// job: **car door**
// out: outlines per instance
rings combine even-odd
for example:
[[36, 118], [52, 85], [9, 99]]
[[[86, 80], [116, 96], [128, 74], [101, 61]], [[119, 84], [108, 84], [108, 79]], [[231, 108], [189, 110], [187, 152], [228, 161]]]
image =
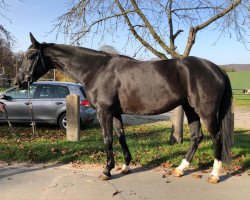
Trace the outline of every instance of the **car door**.
[[[28, 94], [28, 90], [27, 89], [21, 90], [17, 90], [16, 88], [12, 88], [4, 93], [4, 95], [8, 97], [8, 99], [1, 99], [1, 101], [7, 105], [7, 111], [9, 120], [13, 122], [27, 122], [31, 121], [30, 110]], [[33, 97], [33, 96], [35, 92], [37, 85], [31, 85], [30, 90], [30, 97], [32, 101]]]
[[66, 88], [68, 91], [67, 87], [64, 87], [60, 85], [45, 84], [41, 84], [37, 89], [33, 103], [34, 115], [35, 120], [39, 122], [49, 122], [57, 120], [59, 113], [66, 109], [66, 99], [61, 97], [62, 90]]

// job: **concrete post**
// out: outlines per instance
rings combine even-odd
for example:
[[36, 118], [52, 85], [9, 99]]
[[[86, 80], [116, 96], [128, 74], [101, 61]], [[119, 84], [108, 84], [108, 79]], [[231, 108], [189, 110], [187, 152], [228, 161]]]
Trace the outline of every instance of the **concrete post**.
[[80, 138], [80, 110], [79, 112], [80, 100], [79, 95], [73, 94], [66, 96], [66, 114], [67, 122], [66, 135], [66, 139], [69, 141], [75, 141], [79, 142]]

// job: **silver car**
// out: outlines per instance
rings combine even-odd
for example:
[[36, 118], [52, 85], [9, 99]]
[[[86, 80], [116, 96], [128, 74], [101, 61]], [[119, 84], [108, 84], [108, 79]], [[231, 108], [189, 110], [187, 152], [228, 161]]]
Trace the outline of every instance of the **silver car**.
[[[86, 98], [85, 92], [83, 86], [79, 84], [66, 82], [60, 82], [42, 81], [33, 83], [30, 88], [30, 96], [33, 108], [33, 114], [35, 123], [52, 124], [58, 124], [62, 129], [66, 129], [66, 96], [70, 94], [76, 94], [80, 96], [80, 120], [81, 124], [88, 122], [92, 122], [96, 116], [96, 111], [90, 107], [88, 100]], [[28, 90], [16, 90], [16, 88], [10, 88], [0, 94], [0, 100], [7, 105], [7, 111], [8, 117], [10, 122], [15, 123], [31, 123], [30, 107], [29, 103]], [[6, 122], [6, 120], [0, 112], [0, 122]]]

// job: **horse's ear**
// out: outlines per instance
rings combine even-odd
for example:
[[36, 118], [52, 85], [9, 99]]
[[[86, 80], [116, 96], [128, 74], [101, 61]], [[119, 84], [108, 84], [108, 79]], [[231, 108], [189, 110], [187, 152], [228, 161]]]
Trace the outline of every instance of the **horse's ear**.
[[32, 46], [35, 48], [39, 48], [40, 44], [34, 37], [32, 33], [30, 31], [30, 39], [32, 43]]

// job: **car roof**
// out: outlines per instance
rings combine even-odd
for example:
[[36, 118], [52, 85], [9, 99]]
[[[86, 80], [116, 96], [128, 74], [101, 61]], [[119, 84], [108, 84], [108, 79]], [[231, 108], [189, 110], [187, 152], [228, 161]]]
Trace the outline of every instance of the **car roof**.
[[68, 82], [54, 81], [38, 81], [31, 84], [42, 84], [57, 85], [72, 86], [82, 86], [82, 85], [78, 83]]
[[[83, 88], [85, 87], [79, 83], [68, 82], [54, 81], [38, 81], [31, 84], [38, 85], [47, 84], [51, 85], [55, 85], [70, 86], [84, 87]], [[10, 87], [3, 91], [0, 91], [0, 94], [2, 94], [16, 87]]]

